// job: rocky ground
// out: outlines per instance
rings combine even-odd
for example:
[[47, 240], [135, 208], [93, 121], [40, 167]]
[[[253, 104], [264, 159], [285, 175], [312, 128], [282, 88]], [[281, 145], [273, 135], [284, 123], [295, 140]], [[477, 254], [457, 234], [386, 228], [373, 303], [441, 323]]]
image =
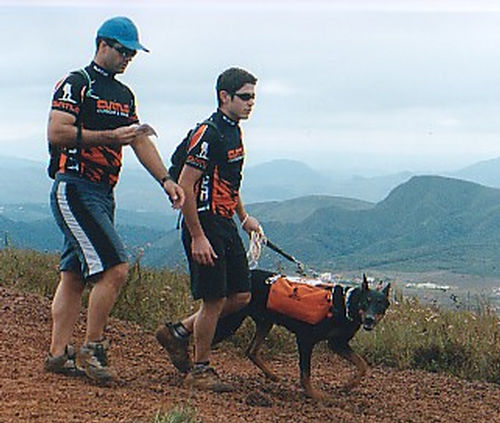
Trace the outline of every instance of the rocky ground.
[[[236, 392], [223, 394], [192, 392], [183, 388], [181, 375], [176, 372], [151, 334], [132, 324], [115, 320], [110, 321], [108, 336], [112, 341], [110, 355], [121, 379], [113, 387], [102, 387], [94, 385], [83, 378], [73, 378], [43, 373], [42, 364], [47, 350], [50, 333], [50, 303], [44, 298], [0, 287], [0, 422], [152, 422], [157, 411], [183, 406], [195, 408], [202, 422], [367, 422], [374, 423], [417, 422], [500, 423], [500, 386], [479, 382], [467, 382], [457, 378], [418, 371], [400, 371], [383, 367], [373, 367], [358, 388], [346, 393], [342, 388], [353, 368], [336, 357], [317, 354], [313, 358], [313, 382], [330, 396], [328, 402], [320, 403], [307, 399], [297, 382], [297, 356], [283, 356], [272, 359], [272, 366], [282, 378], [278, 383], [267, 381], [251, 363], [236, 352], [220, 348], [214, 352], [213, 363], [220, 373], [237, 387]], [[83, 325], [75, 331], [76, 344], [82, 341]]]

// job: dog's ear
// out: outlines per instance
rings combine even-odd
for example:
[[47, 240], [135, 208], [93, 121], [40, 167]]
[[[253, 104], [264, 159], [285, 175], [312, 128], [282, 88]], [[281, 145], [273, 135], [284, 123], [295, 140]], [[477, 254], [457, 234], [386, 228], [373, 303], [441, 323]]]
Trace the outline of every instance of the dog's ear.
[[367, 290], [369, 289], [368, 282], [366, 275], [367, 274], [363, 274], [362, 290]]
[[382, 290], [382, 292], [388, 299], [390, 290], [391, 284], [389, 283], [391, 282], [387, 283], [385, 287]]

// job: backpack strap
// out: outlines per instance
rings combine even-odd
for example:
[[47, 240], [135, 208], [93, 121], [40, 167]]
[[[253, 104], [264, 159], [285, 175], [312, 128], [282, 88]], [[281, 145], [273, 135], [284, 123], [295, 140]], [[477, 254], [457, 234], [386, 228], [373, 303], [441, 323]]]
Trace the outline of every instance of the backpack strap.
[[222, 134], [217, 126], [213, 121], [209, 119], [206, 119], [196, 127], [198, 128], [203, 125], [206, 125], [214, 129], [221, 140], [223, 138], [223, 134]]
[[91, 78], [89, 74], [85, 68], [81, 68], [73, 72], [73, 73], [77, 73], [81, 75], [85, 78], [86, 82], [86, 97], [90, 96], [89, 95], [90, 88], [92, 83]]
[[[209, 127], [213, 128], [216, 132], [220, 141], [221, 140], [225, 137], [224, 136], [214, 122], [208, 118], [203, 121], [202, 122], [197, 124], [194, 129], [193, 128], [188, 136], [189, 142], [188, 140], [188, 145], [196, 132], [201, 126], [206, 125]], [[176, 229], [180, 231], [182, 223], [183, 217], [183, 216], [181, 211], [179, 211], [177, 220], [176, 225]], [[189, 147], [187, 146], [186, 146], [186, 150]], [[187, 150], [186, 152], [187, 155]]]
[[206, 119], [200, 123], [196, 124], [195, 128], [192, 129], [189, 135], [189, 140], [187, 148], [189, 148], [189, 144], [192, 138], [199, 128], [204, 125], [210, 127], [215, 130], [220, 141], [221, 140], [225, 137], [224, 136], [214, 122], [208, 118]]

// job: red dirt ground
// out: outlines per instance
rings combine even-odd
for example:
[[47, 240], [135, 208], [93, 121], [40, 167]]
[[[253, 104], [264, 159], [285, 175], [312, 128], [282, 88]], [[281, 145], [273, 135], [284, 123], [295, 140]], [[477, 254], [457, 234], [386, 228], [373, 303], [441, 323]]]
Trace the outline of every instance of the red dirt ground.
[[[42, 365], [48, 346], [50, 331], [50, 303], [44, 298], [0, 287], [0, 422], [152, 422], [156, 411], [184, 405], [195, 407], [202, 422], [343, 422], [347, 423], [446, 422], [466, 423], [481, 422], [500, 422], [500, 386], [481, 382], [468, 382], [457, 378], [418, 371], [400, 371], [383, 367], [372, 368], [359, 387], [349, 392], [343, 392], [342, 387], [353, 368], [334, 356], [313, 356], [313, 382], [330, 396], [329, 403], [318, 403], [305, 397], [297, 382], [298, 366], [296, 356], [283, 356], [273, 359], [271, 365], [283, 379], [278, 383], [267, 381], [254, 365], [235, 352], [225, 352], [223, 348], [214, 351], [213, 362], [220, 373], [237, 387], [234, 393], [220, 394], [188, 391], [182, 387], [182, 377], [176, 372], [151, 334], [132, 324], [115, 320], [110, 321], [108, 336], [113, 342], [110, 354], [121, 380], [112, 387], [98, 387], [82, 379], [42, 373]], [[255, 400], [263, 397], [271, 402], [267, 406], [257, 405]], [[82, 341], [83, 325], [77, 328], [77, 344]]]

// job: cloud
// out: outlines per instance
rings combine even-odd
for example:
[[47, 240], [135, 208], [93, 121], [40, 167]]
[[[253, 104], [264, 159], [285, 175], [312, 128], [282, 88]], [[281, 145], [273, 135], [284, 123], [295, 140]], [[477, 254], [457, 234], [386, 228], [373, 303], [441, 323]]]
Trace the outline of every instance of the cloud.
[[293, 89], [285, 83], [281, 81], [275, 80], [266, 80], [259, 83], [259, 91], [264, 94], [283, 96], [286, 97], [294, 94], [296, 90]]
[[311, 1], [303, 0], [241, 0], [237, 2], [230, 0], [205, 1], [197, 0], [142, 0], [139, 5], [137, 0], [0, 0], [0, 6], [18, 6], [71, 7], [127, 7], [184, 9], [189, 8], [196, 10], [204, 9], [239, 10], [253, 10], [257, 9], [268, 10], [304, 10], [365, 11], [434, 12], [500, 12], [500, 4], [494, 0], [363, 0], [315, 0]]

